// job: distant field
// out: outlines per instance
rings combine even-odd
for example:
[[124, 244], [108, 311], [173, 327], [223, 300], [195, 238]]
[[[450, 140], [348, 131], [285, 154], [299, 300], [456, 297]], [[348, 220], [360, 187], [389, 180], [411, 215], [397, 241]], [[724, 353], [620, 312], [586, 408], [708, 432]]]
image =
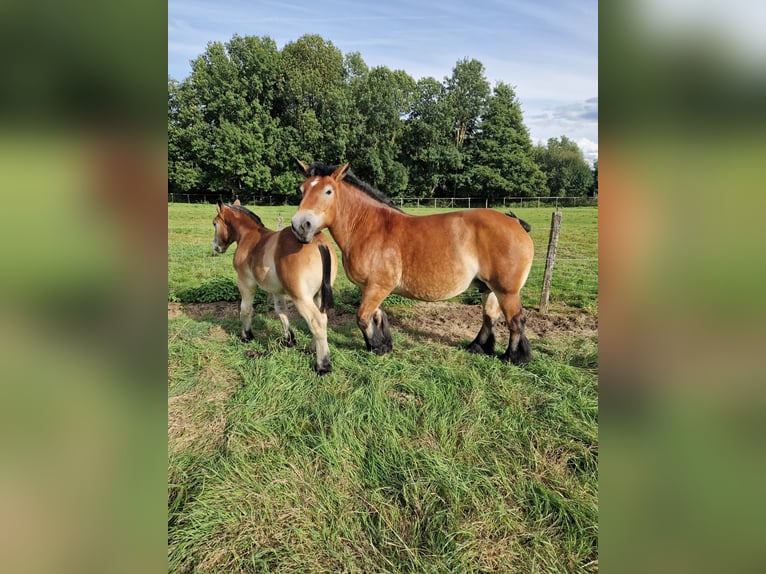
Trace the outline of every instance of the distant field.
[[[554, 283], [552, 314], [544, 317], [536, 313], [543, 264], [535, 265], [524, 295], [534, 361], [523, 368], [506, 365], [493, 357], [477, 357], [460, 349], [480, 328], [479, 306], [454, 302], [433, 304], [388, 300], [395, 348], [382, 358], [368, 353], [354, 319], [356, 290], [340, 272], [335, 288], [338, 305], [330, 314], [329, 340], [334, 372], [322, 379], [313, 374], [309, 330], [295, 315], [296, 349], [279, 346], [280, 324], [263, 297], [257, 302], [253, 329], [257, 339], [247, 344], [240, 342], [237, 302], [173, 303], [191, 293], [209, 293], [224, 280], [233, 280], [232, 253], [211, 257], [213, 205], [173, 205], [169, 206], [168, 427], [168, 548], [170, 572], [418, 573], [429, 572], [594, 572], [598, 570], [598, 365], [596, 245], [597, 209], [564, 209], [560, 256], [578, 261], [561, 265], [561, 284]], [[516, 213], [532, 224], [538, 258], [545, 257], [551, 209], [524, 209]], [[296, 208], [252, 208], [273, 229], [280, 214], [286, 223]], [[501, 341], [507, 342], [507, 330], [500, 328]]]

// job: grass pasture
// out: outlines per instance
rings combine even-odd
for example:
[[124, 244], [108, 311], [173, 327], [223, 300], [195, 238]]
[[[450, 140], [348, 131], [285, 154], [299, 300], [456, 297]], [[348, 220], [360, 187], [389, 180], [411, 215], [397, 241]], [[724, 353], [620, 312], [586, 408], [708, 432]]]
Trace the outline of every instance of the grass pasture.
[[[459, 348], [479, 330], [481, 314], [470, 293], [444, 307], [392, 298], [385, 304], [392, 321], [394, 352], [381, 358], [366, 352], [353, 315], [358, 292], [340, 272], [335, 287], [337, 308], [330, 313], [329, 343], [334, 372], [320, 379], [313, 372], [309, 328], [293, 313], [297, 348], [282, 348], [277, 342], [282, 327], [264, 297], [257, 299], [253, 328], [256, 339], [248, 344], [239, 341], [238, 302], [182, 303], [199, 295], [227, 298], [226, 279], [235, 279], [230, 253], [212, 258], [210, 246], [215, 205], [169, 205], [168, 432], [168, 558], [170, 572], [414, 572], [597, 572], [598, 357], [596, 329], [561, 329], [561, 325], [594, 325], [597, 306], [595, 259], [597, 211], [591, 208], [565, 209], [559, 255], [585, 266], [569, 268], [551, 294], [555, 321], [531, 316], [529, 327], [534, 360], [523, 369], [503, 364], [495, 358], [470, 355]], [[532, 224], [538, 257], [545, 257], [551, 209], [523, 209], [516, 213]], [[532, 272], [523, 298], [533, 316], [538, 300], [542, 269]], [[280, 214], [286, 223], [295, 207], [252, 208], [273, 229]], [[465, 309], [466, 331], [439, 321], [459, 322]]]

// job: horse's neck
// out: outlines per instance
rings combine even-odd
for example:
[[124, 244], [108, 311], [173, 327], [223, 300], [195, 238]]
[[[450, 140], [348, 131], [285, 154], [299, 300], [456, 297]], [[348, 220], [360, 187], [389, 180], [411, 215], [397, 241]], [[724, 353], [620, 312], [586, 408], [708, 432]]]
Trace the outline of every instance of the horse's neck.
[[259, 226], [259, 225], [248, 217], [241, 214], [233, 214], [229, 222], [229, 226], [233, 233], [236, 241], [239, 245], [246, 237], [254, 236], [257, 241], [267, 228]]
[[335, 220], [329, 230], [342, 252], [346, 252], [351, 248], [355, 235], [367, 236], [370, 230], [379, 229], [384, 223], [385, 217], [390, 216], [389, 211], [399, 213], [389, 207], [371, 198], [362, 192], [347, 185], [340, 203], [337, 207]]

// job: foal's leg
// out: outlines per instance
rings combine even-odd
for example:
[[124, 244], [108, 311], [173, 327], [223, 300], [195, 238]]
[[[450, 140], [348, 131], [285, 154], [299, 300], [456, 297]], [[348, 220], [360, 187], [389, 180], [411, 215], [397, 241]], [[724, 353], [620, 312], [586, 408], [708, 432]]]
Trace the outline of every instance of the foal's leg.
[[253, 300], [257, 285], [254, 281], [238, 278], [238, 288], [241, 294], [240, 313], [240, 317], [242, 328], [241, 335], [242, 341], [248, 341], [254, 338], [252, 330]]
[[467, 348], [468, 352], [479, 354], [494, 355], [495, 341], [494, 328], [502, 316], [502, 311], [496, 296], [492, 291], [482, 292], [482, 326], [476, 337]]
[[297, 309], [306, 321], [312, 334], [312, 345], [315, 349], [316, 353], [316, 361], [315, 370], [320, 375], [324, 375], [332, 371], [329, 354], [329, 347], [327, 339], [327, 317], [326, 313], [321, 312], [311, 299], [293, 299]]
[[280, 295], [274, 294], [274, 308], [281, 322], [283, 330], [284, 344], [289, 347], [295, 346], [295, 336], [290, 326], [289, 320], [286, 314], [286, 304], [284, 296]]
[[531, 352], [528, 340], [524, 334], [524, 326], [526, 321], [521, 303], [519, 293], [497, 297], [506, 319], [510, 333], [510, 339], [508, 347], [501, 359], [507, 362], [509, 361], [516, 365], [527, 364], [531, 359]]
[[357, 316], [357, 323], [364, 336], [367, 349], [379, 355], [387, 353], [392, 351], [392, 339], [387, 314], [380, 308], [380, 304], [390, 291], [390, 289], [369, 286], [364, 290]]

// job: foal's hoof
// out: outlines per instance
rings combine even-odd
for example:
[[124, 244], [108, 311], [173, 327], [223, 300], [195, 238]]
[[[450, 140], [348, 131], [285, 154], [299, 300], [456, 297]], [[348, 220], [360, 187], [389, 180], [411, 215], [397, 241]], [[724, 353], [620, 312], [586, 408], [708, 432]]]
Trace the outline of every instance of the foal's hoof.
[[248, 342], [254, 339], [254, 336], [251, 330], [248, 331], [241, 334], [240, 339], [242, 342]]
[[330, 366], [329, 364], [318, 367], [315, 368], [317, 375], [322, 376], [326, 375], [329, 373], [331, 373], [333, 369], [332, 369], [331, 365]]
[[279, 342], [282, 346], [289, 347], [294, 347], [296, 344], [296, 340], [293, 332], [291, 331], [288, 337], [284, 337], [280, 339], [279, 338]]

